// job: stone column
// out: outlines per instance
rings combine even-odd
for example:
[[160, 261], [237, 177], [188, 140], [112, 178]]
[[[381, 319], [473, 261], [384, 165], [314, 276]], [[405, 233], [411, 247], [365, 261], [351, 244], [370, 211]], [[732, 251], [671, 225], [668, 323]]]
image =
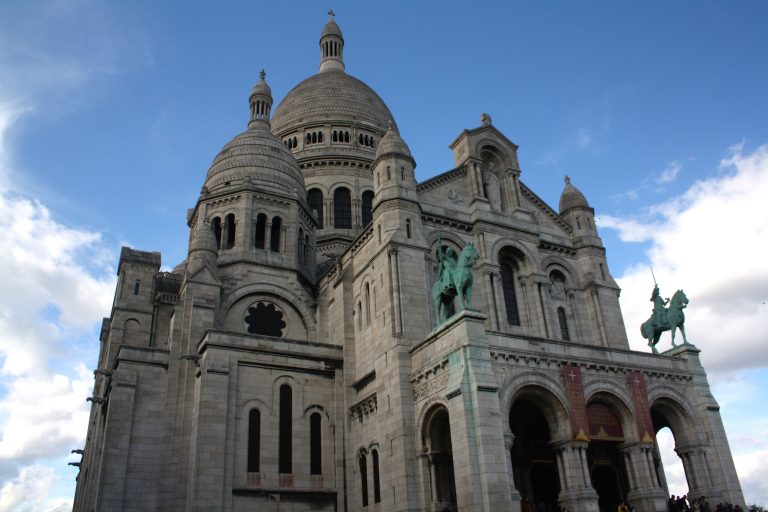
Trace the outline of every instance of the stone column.
[[498, 312], [494, 294], [495, 287], [494, 278], [496, 271], [491, 270], [486, 273], [487, 277], [485, 289], [485, 295], [487, 306], [487, 312], [490, 318], [491, 329], [496, 330], [500, 330]]
[[638, 512], [666, 512], [666, 491], [659, 486], [655, 473], [652, 456], [653, 445], [649, 443], [636, 443], [626, 443], [620, 447], [624, 457], [626, 470], [629, 478], [630, 490], [627, 496], [628, 501], [633, 505]]
[[511, 431], [507, 430], [504, 434], [504, 442], [508, 476], [510, 484], [510, 494], [513, 507], [520, 507], [521, 496], [518, 489], [515, 487], [511, 451], [514, 441], [515, 436]]
[[560, 489], [559, 500], [562, 506], [570, 512], [598, 512], [597, 494], [591, 486], [586, 457], [588, 443], [584, 441], [562, 440], [551, 443], [555, 451], [560, 479]]

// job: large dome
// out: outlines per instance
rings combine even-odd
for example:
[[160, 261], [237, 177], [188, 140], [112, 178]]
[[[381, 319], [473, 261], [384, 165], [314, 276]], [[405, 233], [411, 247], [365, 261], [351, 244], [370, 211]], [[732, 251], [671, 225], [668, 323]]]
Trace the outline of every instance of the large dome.
[[363, 82], [339, 70], [321, 72], [301, 82], [289, 92], [277, 108], [271, 121], [272, 130], [276, 135], [280, 136], [298, 127], [314, 123], [343, 122], [366, 125], [382, 134], [387, 131], [388, 122], [394, 118], [388, 108], [376, 92]]

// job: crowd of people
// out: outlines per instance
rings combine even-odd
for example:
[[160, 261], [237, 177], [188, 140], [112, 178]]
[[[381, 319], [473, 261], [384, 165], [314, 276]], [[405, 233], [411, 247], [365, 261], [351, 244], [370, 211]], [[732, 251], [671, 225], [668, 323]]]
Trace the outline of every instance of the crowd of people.
[[727, 502], [719, 502], [714, 509], [710, 505], [705, 496], [701, 496], [691, 500], [685, 495], [679, 496], [671, 495], [668, 501], [668, 512], [744, 512], [743, 508], [739, 505], [734, 505]]

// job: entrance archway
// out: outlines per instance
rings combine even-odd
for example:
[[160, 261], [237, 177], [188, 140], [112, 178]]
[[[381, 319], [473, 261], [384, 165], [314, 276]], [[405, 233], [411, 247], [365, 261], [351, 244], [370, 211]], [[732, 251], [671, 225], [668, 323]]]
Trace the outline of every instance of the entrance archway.
[[436, 511], [449, 510], [457, 511], [457, 501], [449, 417], [447, 409], [443, 406], [435, 406], [427, 415], [424, 421], [422, 433], [423, 444], [423, 452], [428, 462], [429, 468], [429, 482], [432, 510]]
[[550, 443], [551, 437], [549, 424], [542, 411], [531, 401], [525, 398], [515, 400], [510, 410], [509, 418], [511, 430], [514, 436], [514, 442], [511, 449], [511, 455], [514, 483], [522, 498], [529, 500], [538, 511], [540, 502], [549, 510], [556, 510], [560, 485], [556, 457]]
[[616, 512], [619, 502], [627, 500], [627, 494], [629, 490], [629, 483], [623, 455], [619, 447], [625, 441], [623, 428], [619, 417], [609, 405], [600, 401], [596, 401], [587, 405], [587, 412], [590, 442], [587, 452], [587, 460], [593, 487], [598, 495], [598, 504], [601, 512]]
[[[651, 406], [651, 416], [656, 437], [654, 461], [658, 483], [665, 488], [667, 494], [707, 494], [711, 489], [711, 480], [704, 450], [697, 438], [689, 416], [682, 407], [671, 398], [663, 397], [654, 401]], [[667, 476], [662, 461], [659, 443], [658, 434], [661, 429], [668, 429], [671, 433], [674, 440], [674, 449], [669, 449], [664, 458], [680, 461], [686, 482], [681, 481], [680, 474], [673, 471]]]

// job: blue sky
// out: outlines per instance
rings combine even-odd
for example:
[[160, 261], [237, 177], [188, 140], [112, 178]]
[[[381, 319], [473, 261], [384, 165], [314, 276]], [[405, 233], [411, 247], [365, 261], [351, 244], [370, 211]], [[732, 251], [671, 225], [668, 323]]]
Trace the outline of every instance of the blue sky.
[[372, 86], [389, 106], [417, 162], [419, 180], [452, 168], [449, 145], [463, 129], [479, 126], [481, 112], [490, 113], [496, 126], [518, 145], [523, 181], [555, 208], [567, 173], [596, 210], [612, 273], [620, 281], [625, 321], [633, 349], [646, 350], [636, 327], [649, 315], [652, 264], [665, 296], [683, 287], [691, 299], [687, 327], [692, 342], [699, 346], [724, 417], [747, 500], [768, 503], [768, 488], [761, 480], [759, 460], [768, 455], [768, 411], [754, 405], [768, 381], [768, 270], [763, 262], [768, 240], [763, 192], [768, 192], [768, 127], [767, 4], [763, 2], [480, 2], [333, 2], [107, 2], [64, 0], [0, 3], [0, 216], [8, 228], [0, 237], [6, 253], [0, 257], [0, 423], [0, 510], [41, 510], [67, 506], [73, 492], [75, 469], [66, 467], [69, 450], [82, 444], [88, 410], [82, 401], [91, 387], [100, 318], [108, 314], [120, 245], [162, 251], [164, 264], [172, 268], [187, 255], [186, 209], [193, 205], [213, 156], [230, 139], [246, 127], [248, 93], [264, 67], [277, 104], [295, 84], [318, 71], [318, 36], [331, 6], [344, 33], [347, 71]]

